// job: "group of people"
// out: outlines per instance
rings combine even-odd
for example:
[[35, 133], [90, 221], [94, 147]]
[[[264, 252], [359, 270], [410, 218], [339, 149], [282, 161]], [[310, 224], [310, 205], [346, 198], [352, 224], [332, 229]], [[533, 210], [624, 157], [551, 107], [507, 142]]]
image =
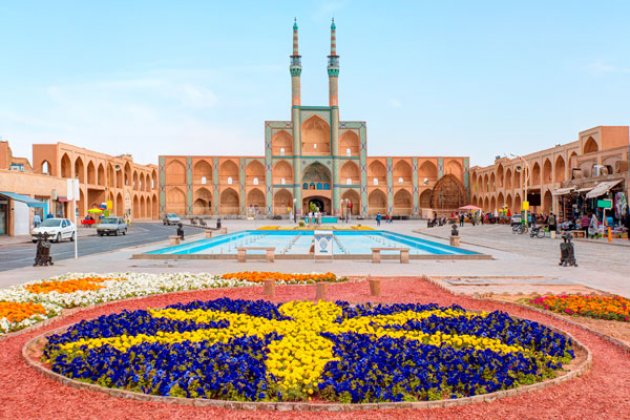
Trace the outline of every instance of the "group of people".
[[376, 220], [377, 226], [380, 226], [382, 220], [384, 219], [385, 221], [385, 223], [392, 223], [393, 221], [393, 216], [388, 213], [383, 216], [379, 211], [376, 216]]

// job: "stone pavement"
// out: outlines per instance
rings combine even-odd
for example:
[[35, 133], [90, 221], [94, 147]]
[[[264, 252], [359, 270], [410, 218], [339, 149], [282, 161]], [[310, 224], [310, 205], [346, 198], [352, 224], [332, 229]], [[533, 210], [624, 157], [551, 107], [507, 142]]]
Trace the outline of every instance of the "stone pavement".
[[[0, 288], [68, 272], [99, 272], [128, 271], [158, 273], [163, 272], [210, 272], [219, 274], [227, 272], [248, 270], [294, 272], [317, 272], [332, 271], [339, 275], [420, 276], [453, 276], [465, 278], [482, 277], [488, 292], [501, 293], [507, 290], [520, 291], [559, 292], [573, 284], [583, 285], [595, 289], [630, 297], [630, 248], [623, 246], [611, 246], [585, 241], [576, 242], [576, 256], [579, 267], [558, 267], [560, 240], [532, 238], [528, 236], [512, 234], [510, 227], [503, 225], [487, 225], [473, 227], [468, 225], [460, 229], [463, 248], [491, 255], [494, 260], [413, 260], [408, 264], [400, 264], [394, 260], [385, 260], [380, 264], [373, 264], [368, 260], [319, 261], [307, 260], [278, 260], [272, 264], [261, 261], [252, 261], [241, 265], [235, 260], [131, 260], [131, 255], [167, 246], [166, 242], [127, 248], [116, 251], [82, 257], [77, 260], [63, 260], [51, 267], [31, 267], [7, 271], [0, 273]], [[390, 224], [382, 224], [380, 228], [445, 243], [450, 233], [449, 226], [427, 229], [424, 221], [397, 221]], [[230, 232], [275, 224], [289, 225], [288, 221], [268, 221], [224, 220], [223, 224]], [[357, 221], [365, 225], [375, 227], [375, 221]], [[191, 241], [203, 236], [198, 235], [187, 238]]]

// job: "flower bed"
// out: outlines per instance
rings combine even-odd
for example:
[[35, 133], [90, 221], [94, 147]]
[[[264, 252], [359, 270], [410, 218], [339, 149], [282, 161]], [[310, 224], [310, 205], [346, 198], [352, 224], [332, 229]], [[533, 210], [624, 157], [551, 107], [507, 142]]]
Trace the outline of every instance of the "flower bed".
[[[282, 283], [303, 284], [319, 281], [338, 281], [337, 277], [332, 273], [291, 274], [247, 272], [221, 276], [205, 273], [150, 274], [146, 273], [114, 273], [99, 275], [92, 273], [73, 273], [15, 286], [0, 290], [0, 305], [4, 305], [6, 310], [0, 309], [0, 335], [19, 330], [58, 315], [65, 308], [82, 307], [124, 299], [173, 292], [217, 288], [250, 286], [262, 279], [272, 278]], [[19, 312], [31, 314], [27, 317], [21, 317], [19, 321], [13, 314]], [[36, 304], [43, 306], [43, 311], [38, 307], [25, 305]]]
[[249, 281], [247, 282], [258, 283], [271, 279], [284, 284], [299, 284], [297, 283], [307, 284], [321, 282], [330, 282], [347, 281], [345, 277], [338, 278], [335, 274], [330, 272], [324, 273], [290, 273], [270, 272], [247, 271], [243, 272], [224, 273], [221, 277], [223, 279], [228, 280]]
[[541, 308], [562, 314], [583, 316], [593, 318], [630, 322], [630, 300], [621, 296], [579, 295], [562, 295], [558, 296], [551, 295], [531, 298], [528, 303]]
[[540, 381], [553, 376], [573, 355], [571, 340], [535, 322], [513, 318], [502, 312], [469, 312], [458, 306], [440, 307], [434, 304], [351, 305], [344, 303], [293, 301], [279, 305], [263, 301], [221, 299], [172, 305], [162, 309], [140, 310], [105, 316], [73, 325], [64, 333], [51, 336], [44, 348], [44, 359], [55, 372], [74, 379], [147, 394], [179, 397], [255, 401], [325, 400], [351, 403], [430, 400], [478, 395]]

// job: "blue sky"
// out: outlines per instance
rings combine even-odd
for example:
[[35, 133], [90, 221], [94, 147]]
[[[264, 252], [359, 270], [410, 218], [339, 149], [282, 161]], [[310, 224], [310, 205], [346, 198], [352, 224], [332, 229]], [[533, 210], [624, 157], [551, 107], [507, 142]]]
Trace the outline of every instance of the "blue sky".
[[335, 16], [340, 60], [340, 112], [343, 120], [362, 120], [368, 123], [368, 154], [373, 155], [468, 155], [472, 164], [489, 165], [497, 154], [531, 152], [576, 139], [578, 131], [599, 125], [628, 125], [630, 114], [630, 1], [532, 1], [528, 2], [414, 1], [118, 1], [94, 2], [57, 0], [0, 2], [0, 136], [10, 141], [16, 155], [31, 157], [31, 144], [62, 141], [112, 154], [131, 153], [139, 163], [156, 163], [158, 154], [263, 154], [263, 121], [290, 119], [290, 77], [288, 69], [294, 16], [300, 25], [300, 52], [303, 57], [302, 98], [303, 105], [327, 105], [326, 57], [329, 47], [329, 18]]

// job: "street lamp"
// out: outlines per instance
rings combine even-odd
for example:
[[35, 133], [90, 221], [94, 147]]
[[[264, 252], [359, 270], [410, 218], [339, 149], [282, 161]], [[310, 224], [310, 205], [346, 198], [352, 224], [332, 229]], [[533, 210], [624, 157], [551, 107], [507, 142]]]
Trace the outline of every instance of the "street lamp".
[[297, 199], [295, 197], [293, 200], [293, 213], [294, 223], [297, 223], [297, 219], [296, 208]]
[[528, 190], [529, 176], [530, 170], [529, 163], [521, 156], [510, 153], [510, 156], [517, 158], [522, 162], [523, 166], [517, 166], [516, 169], [517, 172], [523, 172], [523, 179], [522, 192], [524, 193], [524, 197], [522, 201], [523, 223], [527, 223], [527, 213], [529, 208], [528, 195]]

